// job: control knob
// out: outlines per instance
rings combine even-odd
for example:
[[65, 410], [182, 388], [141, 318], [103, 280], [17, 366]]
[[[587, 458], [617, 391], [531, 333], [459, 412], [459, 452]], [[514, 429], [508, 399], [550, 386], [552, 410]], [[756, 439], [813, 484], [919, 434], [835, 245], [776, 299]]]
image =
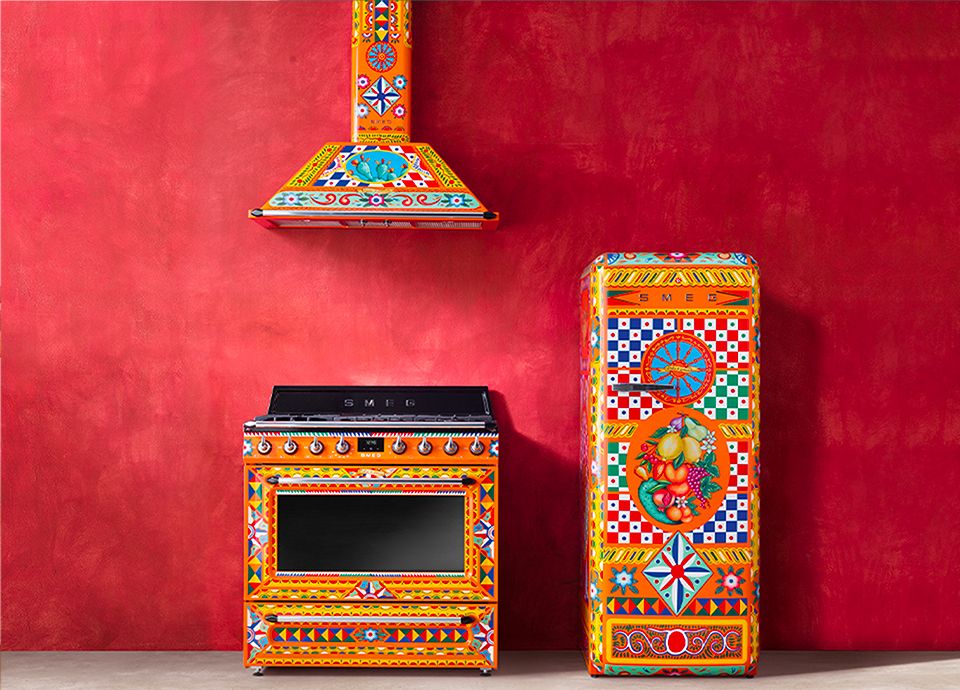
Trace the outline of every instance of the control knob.
[[398, 436], [392, 445], [391, 449], [395, 454], [399, 455], [404, 453], [407, 447], [406, 443], [404, 442], [402, 438]]
[[336, 451], [340, 454], [346, 454], [350, 449], [350, 444], [341, 436], [335, 447]]
[[261, 439], [257, 447], [258, 452], [263, 455], [270, 453], [272, 446], [269, 441], [267, 441], [265, 437], [261, 437]]
[[443, 447], [444, 452], [448, 455], [454, 455], [458, 451], [459, 447], [457, 443], [450, 437]]
[[432, 444], [425, 438], [423, 438], [417, 447], [418, 452], [422, 455], [428, 455], [432, 450]]
[[319, 439], [315, 437], [311, 443], [309, 447], [310, 452], [314, 455], [318, 455], [322, 453], [324, 449], [323, 443]]
[[470, 452], [474, 455], [479, 455], [483, 452], [484, 448], [483, 443], [476, 436], [469, 447]]
[[291, 438], [289, 436], [283, 447], [284, 452], [288, 454], [288, 455], [292, 455], [296, 453], [298, 449], [298, 444]]

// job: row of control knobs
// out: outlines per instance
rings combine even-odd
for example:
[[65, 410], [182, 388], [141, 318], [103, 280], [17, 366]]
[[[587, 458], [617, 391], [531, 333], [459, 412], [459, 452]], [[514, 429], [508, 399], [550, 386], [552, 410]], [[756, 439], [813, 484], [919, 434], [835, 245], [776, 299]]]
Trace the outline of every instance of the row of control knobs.
[[[399, 456], [407, 450], [407, 444], [399, 435], [391, 446], [391, 450]], [[484, 443], [476, 436], [467, 449], [474, 455], [480, 455], [484, 450]], [[445, 453], [452, 456], [458, 452], [459, 446], [451, 436], [442, 447]], [[422, 455], [428, 455], [434, 447], [427, 438], [422, 438], [416, 449]], [[341, 436], [335, 446], [336, 452], [342, 455], [348, 453], [351, 448], [350, 443]], [[289, 455], [295, 454], [299, 448], [298, 443], [289, 437], [283, 446], [283, 451]], [[315, 455], [321, 454], [325, 448], [319, 438], [314, 438], [308, 447], [310, 452]], [[257, 447], [258, 452], [263, 455], [268, 454], [272, 449], [272, 444], [264, 437], [262, 437]]]

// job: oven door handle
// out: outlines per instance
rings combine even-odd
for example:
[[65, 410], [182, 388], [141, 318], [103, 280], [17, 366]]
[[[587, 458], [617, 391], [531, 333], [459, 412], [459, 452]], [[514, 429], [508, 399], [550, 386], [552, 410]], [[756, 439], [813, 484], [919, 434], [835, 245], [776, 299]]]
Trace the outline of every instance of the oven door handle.
[[450, 478], [389, 478], [367, 477], [285, 477], [278, 475], [273, 475], [266, 478], [267, 483], [278, 485], [300, 485], [304, 484], [321, 485], [352, 484], [375, 485], [414, 485], [469, 486], [476, 483], [476, 479], [466, 476]]
[[643, 392], [656, 391], [673, 390], [675, 386], [668, 384], [640, 383], [616, 383], [611, 385], [611, 389], [616, 392]]
[[330, 623], [334, 624], [349, 623], [386, 623], [409, 624], [416, 623], [435, 624], [468, 625], [474, 623], [476, 619], [472, 616], [385, 616], [381, 615], [367, 616], [345, 616], [305, 615], [284, 615], [268, 614], [265, 618], [268, 622], [277, 624], [294, 623]]

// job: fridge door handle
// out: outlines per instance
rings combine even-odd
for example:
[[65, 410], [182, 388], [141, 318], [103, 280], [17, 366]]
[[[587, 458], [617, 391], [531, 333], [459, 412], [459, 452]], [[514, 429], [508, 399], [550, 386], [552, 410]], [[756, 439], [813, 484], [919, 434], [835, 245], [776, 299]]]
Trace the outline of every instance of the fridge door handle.
[[476, 621], [473, 616], [395, 616], [375, 615], [369, 616], [359, 615], [355, 616], [345, 615], [282, 615], [270, 614], [264, 617], [269, 623], [327, 623], [331, 624], [364, 623], [384, 623], [407, 624], [423, 623], [430, 624], [469, 625]]
[[476, 483], [475, 479], [467, 476], [447, 478], [436, 478], [432, 477], [416, 478], [361, 477], [282, 477], [278, 475], [273, 475], [265, 479], [269, 484], [280, 485], [332, 485], [350, 483], [369, 485], [421, 485], [458, 486], [470, 486]]
[[668, 384], [640, 383], [616, 383], [611, 385], [612, 390], [616, 392], [645, 392], [654, 391], [673, 390], [675, 386]]

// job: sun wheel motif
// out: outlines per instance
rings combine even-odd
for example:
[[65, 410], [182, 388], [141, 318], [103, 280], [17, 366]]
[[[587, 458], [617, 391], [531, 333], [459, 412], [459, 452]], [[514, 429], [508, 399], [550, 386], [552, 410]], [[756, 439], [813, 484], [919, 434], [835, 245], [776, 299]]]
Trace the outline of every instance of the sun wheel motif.
[[642, 364], [644, 379], [653, 383], [670, 385], [671, 389], [652, 392], [655, 397], [669, 404], [687, 404], [699, 400], [709, 392], [713, 383], [715, 368], [714, 358], [706, 343], [695, 336], [681, 332], [675, 332], [663, 336], [652, 342], [645, 351]]

